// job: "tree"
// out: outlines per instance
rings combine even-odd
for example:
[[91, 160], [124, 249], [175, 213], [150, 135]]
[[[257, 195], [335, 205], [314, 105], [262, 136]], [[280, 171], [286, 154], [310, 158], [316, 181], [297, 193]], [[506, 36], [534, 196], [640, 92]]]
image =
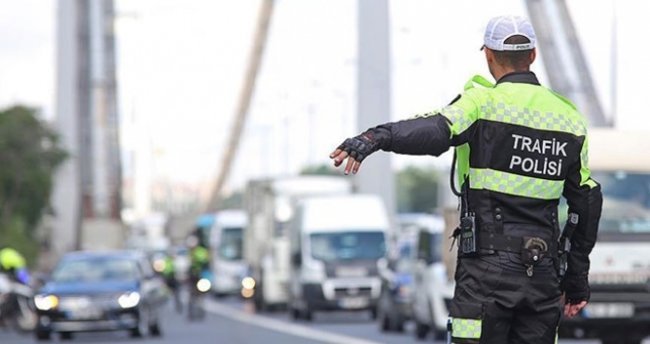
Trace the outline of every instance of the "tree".
[[15, 246], [27, 246], [31, 243], [34, 247], [23, 247], [23, 251], [33, 251], [36, 246], [33, 236], [35, 229], [48, 206], [53, 183], [53, 176], [56, 168], [63, 162], [67, 155], [60, 145], [58, 135], [43, 122], [36, 117], [36, 110], [23, 106], [14, 106], [0, 111], [0, 245], [5, 244]]
[[398, 172], [396, 176], [397, 196], [397, 206], [399, 212], [433, 212], [438, 205], [439, 173], [435, 168], [423, 168], [410, 166]]

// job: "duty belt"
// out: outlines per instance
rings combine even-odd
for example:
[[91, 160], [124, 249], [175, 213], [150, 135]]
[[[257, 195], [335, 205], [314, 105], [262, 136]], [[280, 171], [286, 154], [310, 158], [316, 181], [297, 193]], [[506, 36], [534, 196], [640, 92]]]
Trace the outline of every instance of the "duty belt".
[[536, 265], [545, 257], [557, 258], [557, 245], [550, 243], [538, 237], [524, 237], [505, 235], [496, 233], [484, 232], [479, 234], [479, 244], [482, 249], [496, 251], [502, 251], [520, 254], [522, 261], [527, 268], [527, 274], [529, 277], [533, 275], [533, 267]]

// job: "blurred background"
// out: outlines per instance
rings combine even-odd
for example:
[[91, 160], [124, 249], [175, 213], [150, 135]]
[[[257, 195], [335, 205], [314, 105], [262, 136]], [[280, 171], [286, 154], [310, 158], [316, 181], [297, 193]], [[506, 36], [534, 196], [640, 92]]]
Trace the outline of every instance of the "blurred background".
[[[650, 12], [650, 2], [567, 0], [434, 1], [254, 0], [236, 1], [180, 0], [0, 0], [0, 247], [18, 250], [32, 274], [28, 299], [46, 300], [59, 292], [38, 289], [52, 281], [71, 251], [97, 252], [125, 250], [142, 252], [163, 280], [166, 258], [173, 258], [182, 302], [194, 300], [191, 266], [196, 245], [208, 249], [207, 266], [211, 293], [220, 297], [200, 301], [208, 316], [191, 333], [174, 323], [179, 314], [161, 307], [166, 336], [156, 341], [189, 337], [198, 342], [213, 342], [215, 322], [225, 331], [223, 342], [251, 343], [274, 337], [273, 342], [406, 342], [407, 338], [442, 339], [454, 265], [445, 233], [455, 226], [457, 201], [449, 190], [450, 152], [439, 158], [377, 154], [366, 160], [358, 176], [345, 177], [330, 165], [328, 154], [345, 139], [379, 123], [404, 119], [442, 107], [460, 93], [465, 82], [475, 74], [489, 76], [481, 46], [486, 22], [495, 15], [512, 14], [530, 17], [539, 35], [538, 58], [532, 67], [542, 83], [574, 100], [594, 129], [592, 156], [596, 172], [609, 188], [610, 209], [605, 236], [615, 243], [594, 260], [596, 281], [604, 282], [607, 295], [586, 317], [645, 327], [631, 342], [650, 335], [650, 298], [648, 284], [650, 261], [625, 256], [650, 248], [650, 163], [648, 159], [650, 121], [645, 117], [645, 81], [650, 79], [643, 44], [650, 32], [643, 24]], [[336, 310], [369, 310], [370, 315], [324, 313], [318, 326], [312, 323], [311, 299], [320, 297]], [[599, 338], [621, 344], [619, 333], [608, 339], [588, 325], [568, 327], [562, 337]], [[73, 330], [58, 330], [42, 320], [55, 321], [36, 302], [35, 333], [60, 332], [65, 340]], [[346, 220], [356, 214], [379, 214], [375, 223], [331, 223], [325, 214], [341, 211]], [[305, 199], [334, 195], [350, 197], [348, 211]], [[32, 340], [9, 329], [0, 333], [0, 342], [19, 342]], [[127, 338], [106, 334], [81, 336], [81, 340], [111, 342]], [[371, 241], [375, 232], [382, 235], [375, 248], [359, 244]], [[318, 297], [308, 293], [305, 284], [319, 284]], [[168, 297], [173, 300], [175, 285], [167, 283]], [[321, 232], [308, 232], [309, 223], [316, 223]], [[612, 282], [624, 294], [610, 295]], [[232, 317], [234, 311], [260, 318]], [[351, 197], [360, 194], [374, 195], [373, 200]], [[279, 324], [292, 330], [272, 332]], [[299, 321], [288, 323], [286, 311]], [[392, 333], [405, 330], [415, 336]]]

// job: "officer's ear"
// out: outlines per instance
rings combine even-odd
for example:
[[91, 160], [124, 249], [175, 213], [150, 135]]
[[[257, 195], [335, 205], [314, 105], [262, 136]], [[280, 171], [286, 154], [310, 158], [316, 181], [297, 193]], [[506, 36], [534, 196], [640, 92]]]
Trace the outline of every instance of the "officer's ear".
[[486, 59], [488, 64], [494, 64], [495, 62], [495, 58], [494, 53], [491, 49], [487, 48], [483, 48], [482, 50], [484, 51]]
[[531, 65], [532, 65], [536, 58], [536, 48], [534, 48], [530, 51], [529, 56], [529, 60]]

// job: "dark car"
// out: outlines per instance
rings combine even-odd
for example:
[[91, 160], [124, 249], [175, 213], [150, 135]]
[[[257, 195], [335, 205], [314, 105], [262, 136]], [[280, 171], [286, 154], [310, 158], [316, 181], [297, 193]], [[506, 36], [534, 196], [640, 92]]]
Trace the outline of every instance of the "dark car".
[[382, 282], [381, 287], [381, 292], [378, 304], [378, 319], [381, 331], [393, 331], [402, 332], [404, 329], [404, 323], [412, 318], [413, 285], [414, 261], [411, 255], [413, 244], [409, 242], [401, 244], [399, 257], [389, 261], [386, 269], [382, 269], [381, 278]]
[[59, 332], [62, 338], [69, 339], [73, 332], [128, 330], [133, 338], [149, 334], [156, 336], [161, 334], [159, 310], [168, 298], [168, 292], [164, 283], [154, 272], [146, 255], [133, 251], [112, 251], [110, 252], [77, 252], [66, 254], [58, 263], [46, 283], [37, 293], [34, 299], [38, 315], [38, 323], [34, 333], [39, 340], [49, 340], [52, 332]]

